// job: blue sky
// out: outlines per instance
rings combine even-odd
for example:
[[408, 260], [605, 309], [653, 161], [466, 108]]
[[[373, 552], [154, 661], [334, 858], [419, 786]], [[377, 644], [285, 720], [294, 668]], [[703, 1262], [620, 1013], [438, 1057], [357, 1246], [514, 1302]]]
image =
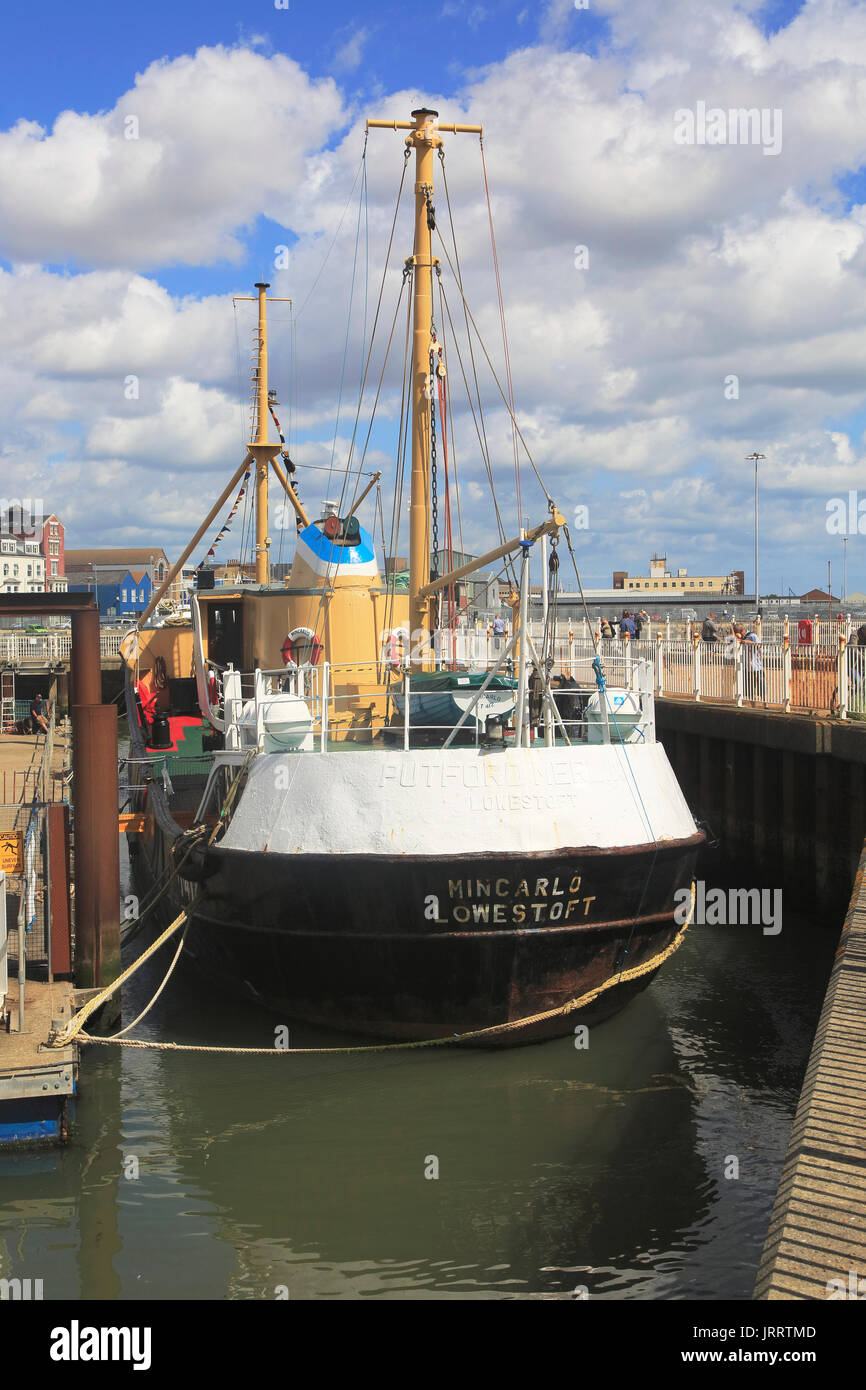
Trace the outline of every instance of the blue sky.
[[[0, 97], [0, 122], [6, 126], [22, 115], [48, 125], [63, 106], [92, 111], [112, 106], [119, 92], [132, 85], [135, 74], [159, 57], [174, 58], [202, 46], [262, 40], [265, 51], [290, 53], [314, 77], [342, 72], [338, 54], [360, 30], [376, 41], [373, 52], [351, 76], [348, 89], [368, 96], [379, 90], [393, 90], [424, 75], [434, 89], [448, 90], [456, 75], [501, 59], [511, 50], [537, 40], [540, 7], [525, 0], [489, 0], [485, 3], [444, 3], [439, 20], [421, 38], [414, 10], [403, 4], [358, 4], [334, 0], [325, 7], [308, 0], [290, 0], [289, 9], [276, 9], [273, 3], [228, 3], [224, 0], [153, 0], [141, 5], [120, 5], [107, 0], [86, 0], [84, 5], [50, 0], [38, 5], [7, 7], [3, 17], [4, 51]], [[592, 51], [607, 32], [606, 22], [591, 11], [572, 11], [566, 15], [566, 39]]]
[[[227, 3], [223, 0], [77, 5], [52, 1], [3, 13], [0, 61], [0, 163], [6, 208], [0, 212], [0, 299], [8, 350], [0, 371], [0, 426], [7, 491], [39, 473], [70, 516], [74, 544], [145, 543], [135, 499], [165, 496], [163, 544], [177, 552], [189, 523], [189, 494], [213, 495], [239, 433], [233, 313], [227, 297], [268, 272], [277, 241], [292, 247], [292, 270], [274, 288], [303, 300], [337, 224], [360, 153], [359, 117], [408, 114], [394, 95], [414, 85], [485, 120], [519, 408], [546, 477], [564, 509], [588, 501], [594, 521], [580, 545], [588, 584], [606, 584], [613, 567], [642, 572], [655, 547], [689, 570], [751, 568], [751, 488], [744, 456], [756, 448], [769, 455], [762, 500], [762, 573], [797, 588], [822, 582], [829, 553], [824, 505], [862, 477], [866, 306], [864, 227], [866, 137], [849, 117], [866, 95], [864, 6], [844, 0], [772, 3], [761, 9], [710, 0], [598, 0], [581, 10], [563, 0], [445, 3], [425, 34], [406, 5]], [[306, 467], [329, 457], [340, 374], [354, 207], [327, 276], [299, 330], [305, 394], [293, 434]], [[669, 138], [672, 111], [701, 99], [724, 107], [762, 102], [785, 111], [786, 145], [778, 161], [757, 150], [678, 150]], [[471, 303], [485, 320], [496, 310], [476, 228], [483, 216], [474, 157], [448, 152], [465, 209]], [[371, 147], [371, 283], [375, 283], [400, 142]], [[147, 180], [116, 154], [118, 112], [143, 107], [157, 172]], [[466, 513], [482, 543], [492, 538], [466, 421]], [[360, 365], [361, 339], [353, 327], [340, 432], [344, 436]], [[263, 127], [262, 168], [236, 133], [244, 108]], [[141, 402], [117, 404], [116, 379], [144, 370]], [[857, 537], [848, 548], [849, 588], [866, 588], [866, 570]], [[394, 419], [377, 427], [372, 440], [387, 467]], [[593, 253], [590, 273], [574, 273], [573, 248], [584, 241]], [[20, 121], [39, 123], [45, 137], [3, 137]], [[742, 382], [735, 405], [721, 394], [729, 372]], [[505, 508], [515, 507], [506, 458], [501, 479]], [[97, 479], [85, 505], [79, 479]], [[102, 331], [112, 344], [101, 355], [93, 340]], [[178, 420], [190, 418], [189, 438], [179, 441]]]

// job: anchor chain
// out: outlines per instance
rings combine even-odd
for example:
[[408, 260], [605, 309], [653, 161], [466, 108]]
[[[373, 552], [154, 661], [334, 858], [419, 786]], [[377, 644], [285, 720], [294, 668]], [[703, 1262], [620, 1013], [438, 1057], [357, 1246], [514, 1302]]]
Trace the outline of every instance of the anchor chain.
[[[436, 414], [434, 392], [435, 369], [433, 348], [431, 346], [430, 359], [429, 395], [430, 405], [431, 456], [431, 506], [432, 540], [431, 579], [438, 578], [439, 569], [438, 556], [439, 552], [438, 531], [437, 455], [436, 442]], [[435, 325], [432, 335], [435, 343]]]

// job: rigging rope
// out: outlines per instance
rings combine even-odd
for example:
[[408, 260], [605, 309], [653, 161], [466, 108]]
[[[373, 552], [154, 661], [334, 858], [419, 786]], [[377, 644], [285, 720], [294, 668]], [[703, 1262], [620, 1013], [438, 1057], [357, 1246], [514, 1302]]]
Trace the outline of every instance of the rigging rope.
[[497, 250], [492, 215], [492, 208], [487, 175], [483, 138], [480, 134], [479, 141], [493, 260], [499, 308], [508, 393], [508, 400], [512, 421], [512, 437], [517, 508], [518, 528], [522, 513], [519, 461], [514, 410], [514, 395], [504, 307]]
[[[363, 465], [372, 432], [373, 424], [392, 346], [394, 333], [397, 323], [402, 296], [406, 281], [404, 276], [394, 313], [383, 362], [374, 400], [370, 421], [361, 456], [361, 461], [355, 475], [356, 481], [348, 512], [344, 512], [345, 495], [350, 473], [347, 465], [337, 511], [342, 516], [351, 514], [359, 491]], [[339, 566], [339, 556], [334, 557], [333, 546], [329, 555], [324, 582], [318, 604], [314, 630], [318, 631], [318, 622], [323, 610], [325, 597], [331, 580], [332, 572]]]
[[533, 457], [498, 377], [480, 331], [469, 306], [459, 280], [457, 276], [446, 245], [437, 226], [437, 232], [446, 259], [454, 277], [465, 308], [498, 390], [506, 407], [510, 419], [526, 454], [528, 460], [548, 503], [552, 503], [552, 498], [540, 474]]
[[[471, 413], [487, 475], [500, 541], [503, 545], [507, 538], [497, 498], [487, 444], [483, 413], [479, 411], [480, 421], [476, 418], [474, 402], [470, 393], [463, 361], [447, 297], [440, 277], [440, 290], [458, 359]], [[516, 589], [518, 583], [513, 558], [509, 555], [504, 557], [503, 562], [508, 573], [510, 581]]]
[[[463, 538], [462, 517], [459, 486], [457, 472], [457, 462], [456, 447], [454, 439], [454, 421], [453, 412], [449, 412], [449, 418], [451, 441], [451, 460], [454, 478], [454, 492], [457, 510], [458, 523], [459, 548], [462, 555], [466, 554]], [[445, 369], [445, 380], [448, 381], [447, 340], [444, 331], [445, 319], [441, 275], [437, 275], [440, 299], [440, 320], [443, 330], [442, 340], [443, 352], [443, 365]]]
[[[501, 543], [506, 542], [506, 533], [499, 510], [490, 460], [490, 454], [474, 351], [466, 305], [464, 300], [463, 313], [479, 418], [475, 419], [475, 407], [463, 364], [456, 332], [447, 303], [446, 308], [470, 408], [487, 474]], [[462, 275], [446, 170], [444, 147], [440, 147], [439, 154], [456, 269], [452, 272], [462, 292]], [[513, 559], [509, 554], [504, 561], [512, 584], [516, 587], [518, 582]], [[440, 288], [440, 298], [443, 294], [441, 270], [438, 274]]]
[[[412, 384], [409, 370], [412, 315], [412, 298], [410, 293], [407, 298], [406, 324], [404, 346], [403, 377], [401, 392], [401, 404], [396, 463], [396, 473], [392, 506], [391, 531], [391, 551], [394, 558], [398, 557], [403, 495], [405, 480], [405, 465], [409, 434], [410, 411], [407, 407]], [[392, 576], [392, 584], [388, 586], [385, 630], [390, 633], [393, 629], [394, 608], [396, 601], [396, 579]], [[390, 688], [392, 671], [389, 665], [387, 670], [388, 696], [386, 711], [386, 722], [390, 712]], [[413, 270], [411, 266], [405, 266], [403, 274], [404, 284], [412, 279]]]
[[[366, 140], [365, 151], [362, 157], [363, 174], [358, 206], [358, 215], [357, 219], [346, 327], [334, 431], [329, 466], [329, 474], [327, 488], [330, 493], [331, 474], [333, 469], [339, 431], [339, 424], [348, 355], [358, 256], [360, 242], [361, 218], [364, 191], [366, 186]], [[366, 332], [366, 307], [364, 332]], [[363, 337], [361, 358], [363, 362]]]
[[347, 211], [350, 205], [354, 191], [365, 164], [365, 157], [369, 132], [366, 132], [361, 159], [342, 213], [335, 232], [325, 257], [301, 307], [296, 314], [295, 319], [299, 318], [306, 308], [313, 294], [324, 271], [337, 240]]
[[[404, 162], [397, 194], [376, 308], [361, 384], [361, 388], [346, 463], [338, 507], [339, 514], [344, 515], [344, 503], [366, 385], [389, 266], [396, 225], [411, 151], [408, 146], [404, 152]], [[339, 563], [333, 557], [333, 549], [329, 559], [318, 605], [314, 628], [317, 632], [333, 568]], [[368, 443], [388, 356], [386, 352], [367, 437]], [[389, 350], [399, 307], [399, 297], [388, 345]], [[359, 469], [352, 505], [357, 496], [361, 473]], [[406, 279], [404, 274], [400, 292], [401, 297]]]
[[[297, 495], [298, 491], [298, 485], [294, 476], [296, 472], [296, 466], [292, 460], [286, 445], [285, 437], [280, 426], [280, 422], [270, 401], [269, 402], [269, 411], [277, 430], [280, 441], [283, 446], [281, 456], [284, 461], [287, 475], [293, 492]], [[296, 529], [299, 535], [302, 528], [301, 517], [295, 513]], [[280, 556], [282, 552], [282, 535], [281, 533]]]
[[215, 537], [211, 546], [194, 570], [196, 574], [211, 556], [215, 555], [216, 548], [225, 533], [231, 529], [231, 522], [237, 511], [243, 497], [244, 498], [252, 470], [248, 467], [243, 476], [238, 494], [225, 523]]
[[[438, 399], [442, 428], [442, 443], [445, 495], [444, 519], [445, 523], [445, 552], [446, 574], [454, 570], [453, 542], [450, 503], [450, 489], [447, 436], [447, 425], [448, 421], [446, 400], [447, 378], [437, 374], [438, 390]], [[452, 580], [447, 586], [448, 606], [445, 626], [452, 630], [456, 627], [456, 616], [455, 586]]]

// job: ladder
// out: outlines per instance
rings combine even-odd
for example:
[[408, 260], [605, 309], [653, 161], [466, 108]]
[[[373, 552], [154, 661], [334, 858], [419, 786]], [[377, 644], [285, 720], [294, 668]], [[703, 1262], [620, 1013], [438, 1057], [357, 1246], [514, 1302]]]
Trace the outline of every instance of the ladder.
[[0, 677], [0, 732], [14, 732], [15, 718], [15, 690], [14, 673], [5, 670]]

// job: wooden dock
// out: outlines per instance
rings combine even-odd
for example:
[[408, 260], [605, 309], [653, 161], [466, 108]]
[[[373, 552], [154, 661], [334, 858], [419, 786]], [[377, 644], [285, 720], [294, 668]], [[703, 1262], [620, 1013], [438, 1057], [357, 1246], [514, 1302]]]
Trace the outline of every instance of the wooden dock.
[[65, 1026], [74, 1014], [74, 991], [71, 982], [27, 980], [23, 1030], [19, 1029], [17, 988], [13, 986], [8, 997], [11, 1013], [11, 1032], [0, 1031], [0, 1147], [65, 1140], [77, 1083], [78, 1049], [74, 1044], [57, 1050], [43, 1048], [53, 1024]]
[[755, 1287], [755, 1299], [838, 1299], [866, 1297], [866, 852], [864, 848], [811, 1053]]

